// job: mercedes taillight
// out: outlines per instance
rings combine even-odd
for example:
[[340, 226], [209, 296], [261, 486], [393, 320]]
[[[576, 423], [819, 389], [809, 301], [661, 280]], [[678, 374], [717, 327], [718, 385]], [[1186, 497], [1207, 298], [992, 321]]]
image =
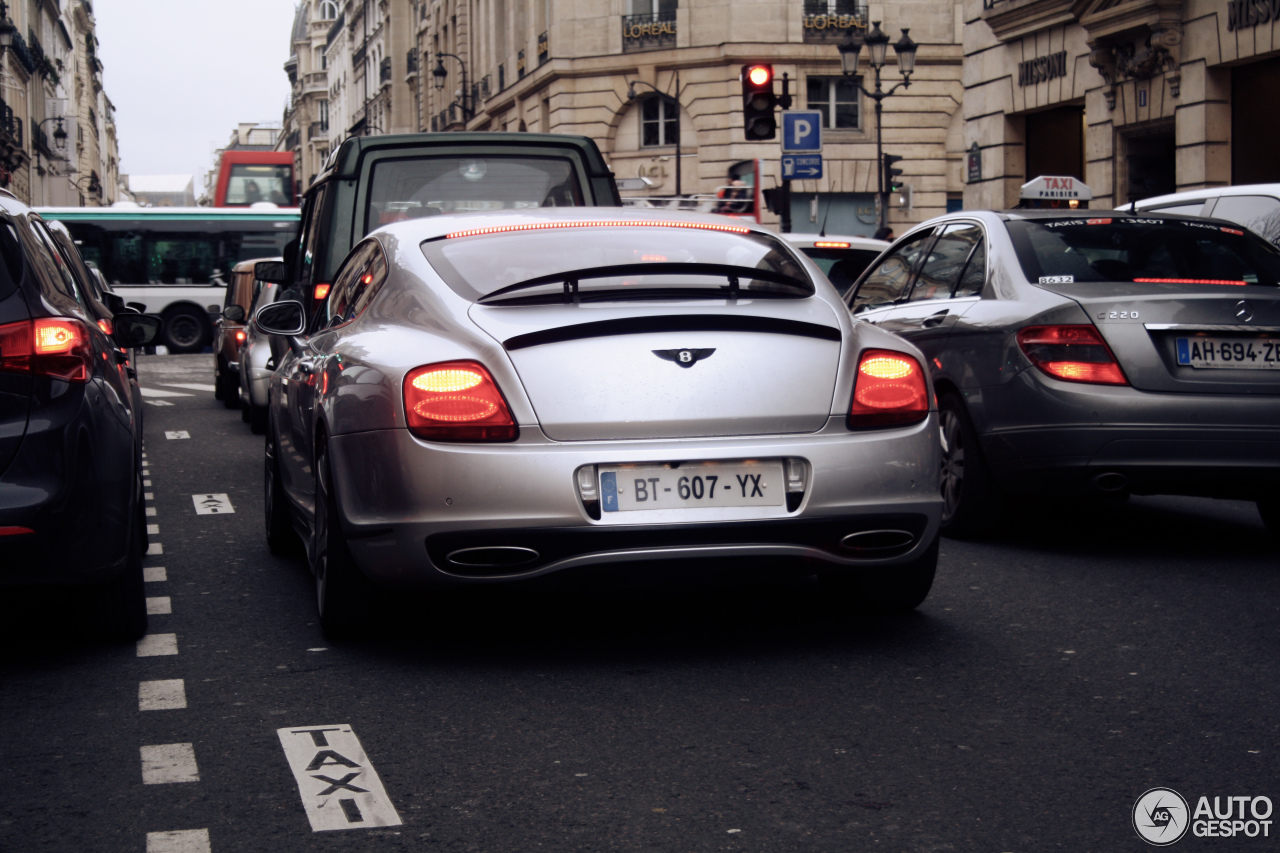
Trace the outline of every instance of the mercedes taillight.
[[518, 437], [519, 429], [499, 388], [487, 369], [475, 361], [452, 361], [423, 366], [411, 370], [404, 379], [403, 391], [407, 425], [414, 435], [428, 440], [482, 442], [512, 441]]
[[906, 425], [924, 420], [928, 415], [930, 407], [928, 388], [922, 367], [912, 356], [889, 350], [871, 349], [863, 352], [859, 362], [848, 420], [849, 429]]
[[1127, 380], [1113, 354], [1095, 327], [1087, 324], [1032, 326], [1018, 330], [1017, 340], [1021, 349], [1036, 368], [1053, 378], [1073, 382], [1115, 385], [1128, 385]]
[[80, 320], [69, 318], [43, 318], [7, 324], [0, 327], [0, 371], [46, 376], [76, 383], [88, 382], [93, 354], [88, 326]]

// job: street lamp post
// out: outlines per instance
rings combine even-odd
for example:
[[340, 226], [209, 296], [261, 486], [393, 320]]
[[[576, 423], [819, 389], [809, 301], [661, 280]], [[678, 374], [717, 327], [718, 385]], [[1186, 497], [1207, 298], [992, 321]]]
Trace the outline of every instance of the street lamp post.
[[[843, 73], [861, 93], [875, 102], [879, 216], [879, 228], [887, 227], [888, 206], [882, 145], [882, 101], [891, 96], [900, 88], [910, 88], [910, 75], [914, 72], [915, 58], [918, 45], [908, 37], [909, 28], [903, 28], [901, 38], [894, 46], [903, 79], [887, 91], [882, 90], [881, 71], [886, 63], [887, 48], [891, 39], [879, 28], [880, 21], [874, 21], [872, 31], [864, 37], [850, 26], [848, 38], [839, 45]], [[868, 91], [856, 78], [859, 55], [864, 45], [867, 49], [869, 62], [875, 73], [874, 91]]]
[[671, 97], [675, 104], [677, 115], [677, 122], [675, 146], [676, 166], [675, 185], [677, 198], [682, 197], [682, 152], [681, 147], [682, 127], [679, 119], [680, 107], [680, 99], [682, 92], [678, 72], [674, 76], [675, 95], [671, 96], [659, 89], [654, 85], [642, 80], [629, 80], [628, 102], [634, 102], [637, 97], [635, 87], [637, 83], [647, 86], [660, 95], [667, 97]]
[[[434, 88], [438, 91], [443, 91], [448, 74], [443, 63], [443, 58], [447, 57], [457, 60], [461, 68], [462, 92], [460, 106], [463, 113], [464, 123], [474, 117], [474, 107], [470, 103], [469, 92], [467, 86], [467, 71], [465, 61], [456, 55], [437, 51], [437, 64], [432, 73], [434, 81]], [[451, 101], [450, 106], [454, 103], [459, 101]]]
[[60, 153], [65, 151], [68, 137], [68, 132], [64, 129], [64, 116], [53, 116], [40, 121], [37, 126], [42, 127], [47, 123], [51, 121], [57, 121], [57, 126], [51, 135], [54, 141], [55, 149]]

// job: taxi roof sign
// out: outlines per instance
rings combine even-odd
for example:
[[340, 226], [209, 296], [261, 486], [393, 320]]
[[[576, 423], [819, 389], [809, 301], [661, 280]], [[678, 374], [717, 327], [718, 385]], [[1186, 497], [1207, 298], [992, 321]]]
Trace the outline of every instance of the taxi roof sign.
[[1087, 201], [1092, 199], [1092, 192], [1090, 187], [1074, 177], [1068, 176], [1040, 176], [1022, 185], [1020, 192], [1020, 200], [1072, 200]]

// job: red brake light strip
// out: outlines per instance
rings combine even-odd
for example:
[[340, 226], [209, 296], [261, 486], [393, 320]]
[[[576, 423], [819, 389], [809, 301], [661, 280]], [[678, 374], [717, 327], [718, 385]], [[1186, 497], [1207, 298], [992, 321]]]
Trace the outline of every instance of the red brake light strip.
[[1168, 283], [1191, 284], [1203, 284], [1237, 286], [1246, 286], [1248, 282], [1241, 280], [1219, 280], [1203, 279], [1181, 278], [1133, 278], [1134, 283]]
[[498, 226], [453, 232], [446, 234], [446, 239], [502, 233], [551, 229], [602, 227], [635, 227], [678, 228], [746, 234], [751, 230], [745, 227], [695, 222], [640, 220], [606, 220], [595, 221], [552, 222], [533, 224]]

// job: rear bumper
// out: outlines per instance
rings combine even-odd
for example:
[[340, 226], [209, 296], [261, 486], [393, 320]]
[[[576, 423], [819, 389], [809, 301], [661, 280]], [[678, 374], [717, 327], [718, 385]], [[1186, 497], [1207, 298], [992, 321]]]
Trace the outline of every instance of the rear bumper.
[[[1280, 482], [1280, 396], [1191, 395], [1142, 392], [1129, 387], [1096, 386], [1055, 381], [1029, 369], [1004, 386], [982, 389], [974, 414], [987, 460], [998, 482], [1008, 491], [1077, 493], [1127, 491], [1142, 494], [1178, 494], [1252, 499], [1275, 494]], [[1114, 472], [1125, 479], [1106, 478], [1101, 486], [1097, 478]]]
[[[798, 558], [833, 567], [891, 566], [911, 560], [929, 546], [937, 532], [941, 509], [938, 478], [940, 464], [936, 414], [923, 423], [902, 429], [849, 434], [841, 421], [815, 435], [674, 441], [553, 442], [528, 434], [518, 443], [503, 445], [444, 445], [417, 441], [404, 429], [335, 436], [330, 441], [340, 515], [356, 562], [370, 579], [393, 588], [500, 582], [584, 566], [638, 561], [766, 558]], [[612, 463], [789, 458], [806, 459], [811, 471], [803, 498], [792, 512], [784, 506], [607, 513], [595, 520], [579, 498], [574, 474], [580, 466]], [[522, 549], [534, 555], [507, 566], [478, 567], [452, 563], [449, 555], [475, 548]], [[846, 536], [875, 531], [900, 531], [892, 537]]]

